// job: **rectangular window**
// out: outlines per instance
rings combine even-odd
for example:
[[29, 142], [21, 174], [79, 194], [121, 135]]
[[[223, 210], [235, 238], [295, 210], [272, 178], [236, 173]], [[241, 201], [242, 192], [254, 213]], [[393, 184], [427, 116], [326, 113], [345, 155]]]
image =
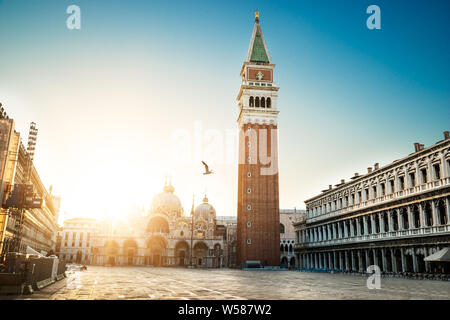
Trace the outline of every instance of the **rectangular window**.
[[379, 186], [381, 186], [381, 196], [384, 196], [386, 192], [385, 187], [385, 183], [383, 183]]
[[434, 164], [436, 165], [433, 165], [434, 172], [434, 176], [436, 180], [440, 179], [440, 165], [438, 164]]
[[402, 190], [404, 190], [405, 185], [404, 182], [404, 177], [402, 176], [398, 178], [399, 185], [399, 189]]
[[414, 187], [416, 184], [415, 178], [415, 174], [414, 173], [410, 173], [409, 175], [410, 179], [411, 187]]
[[360, 204], [362, 201], [362, 193], [360, 190], [358, 193], [358, 198]]
[[369, 190], [367, 189], [365, 189], [365, 193], [364, 197], [365, 195], [365, 200], [368, 200], [369, 198]]
[[373, 197], [376, 198], [377, 196], [377, 187], [375, 186], [373, 186]]
[[394, 180], [391, 180], [389, 181], [390, 185], [390, 193], [394, 193], [395, 191], [395, 187]]
[[427, 183], [427, 171], [425, 168], [420, 170], [421, 173], [422, 183]]

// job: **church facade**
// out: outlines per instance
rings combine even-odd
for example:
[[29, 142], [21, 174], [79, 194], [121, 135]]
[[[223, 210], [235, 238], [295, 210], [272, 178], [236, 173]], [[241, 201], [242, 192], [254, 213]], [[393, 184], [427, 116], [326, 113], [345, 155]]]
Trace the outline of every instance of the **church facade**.
[[258, 261], [265, 266], [280, 266], [279, 250], [280, 236], [280, 230], [278, 172], [277, 121], [279, 112], [277, 106], [278, 88], [274, 81], [274, 67], [261, 30], [258, 11], [256, 12], [254, 26], [246, 59], [241, 70], [241, 87], [237, 97], [239, 110], [238, 124], [240, 129], [239, 144], [238, 183], [237, 226], [237, 264], [242, 265], [249, 261]]
[[153, 198], [148, 214], [132, 218], [125, 224], [116, 226], [106, 223], [98, 227], [99, 231], [95, 234], [91, 254], [91, 264], [98, 265], [144, 265], [173, 267], [180, 266], [193, 266], [207, 268], [218, 268], [228, 266], [228, 253], [227, 230], [225, 225], [217, 223], [216, 212], [205, 196], [201, 204], [196, 207], [192, 206], [191, 215], [185, 215], [180, 200], [174, 193], [174, 188], [170, 182], [165, 184], [163, 191]]

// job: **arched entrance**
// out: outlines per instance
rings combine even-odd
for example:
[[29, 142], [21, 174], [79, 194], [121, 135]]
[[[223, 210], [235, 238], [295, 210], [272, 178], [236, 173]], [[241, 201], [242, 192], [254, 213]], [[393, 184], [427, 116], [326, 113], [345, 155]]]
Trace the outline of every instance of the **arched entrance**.
[[295, 261], [295, 257], [291, 257], [289, 265], [290, 269], [292, 269], [296, 267]]
[[280, 265], [281, 268], [287, 268], [288, 266], [288, 260], [286, 256], [282, 257]]
[[194, 246], [193, 251], [195, 252], [193, 253], [194, 259], [194, 263], [198, 266], [205, 266], [206, 264], [206, 260], [208, 249], [207, 245], [203, 242], [197, 242]]
[[386, 272], [391, 272], [393, 271], [392, 266], [392, 257], [391, 252], [388, 248], [385, 252], [386, 266]]
[[107, 242], [106, 240], [104, 247], [104, 251], [105, 255], [104, 256], [105, 258], [104, 263], [106, 264], [115, 265], [116, 263], [116, 257], [119, 252], [119, 246], [117, 242], [113, 240], [108, 240]]
[[189, 264], [189, 262], [186, 257], [190, 256], [189, 255], [189, 247], [186, 241], [180, 241], [176, 244], [175, 249], [175, 254], [177, 261], [177, 265], [182, 266], [186, 266], [184, 265]]
[[147, 245], [147, 258], [148, 264], [158, 267], [164, 265], [165, 263], [165, 252], [166, 244], [165, 240], [161, 237], [153, 237], [148, 240]]
[[77, 251], [76, 258], [76, 262], [77, 264], [81, 264], [82, 257], [82, 253], [81, 251]]
[[402, 272], [402, 264], [401, 253], [399, 249], [396, 249], [394, 254], [396, 265], [396, 270], [393, 271], [395, 272]]
[[134, 265], [135, 263], [135, 255], [137, 254], [138, 246], [135, 240], [131, 239], [127, 240], [126, 240], [123, 245], [123, 253], [124, 257], [126, 260], [126, 264], [129, 265]]

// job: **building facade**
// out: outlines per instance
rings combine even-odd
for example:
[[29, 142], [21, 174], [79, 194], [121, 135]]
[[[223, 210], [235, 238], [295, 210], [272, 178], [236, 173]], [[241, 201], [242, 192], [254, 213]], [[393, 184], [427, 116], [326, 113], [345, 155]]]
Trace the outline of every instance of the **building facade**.
[[295, 247], [299, 268], [323, 268], [359, 272], [363, 272], [371, 265], [378, 265], [382, 272], [409, 272], [413, 273], [437, 272], [429, 262], [424, 261], [425, 257], [443, 248], [450, 246], [449, 202], [450, 196], [450, 135], [446, 130], [443, 140], [426, 149], [419, 143], [415, 143], [415, 152], [399, 160], [380, 168], [378, 164], [368, 170], [367, 174], [360, 176], [356, 173], [349, 183], [343, 180], [333, 188], [331, 185], [319, 195], [306, 201], [307, 220], [294, 224], [298, 243]]
[[[32, 184], [34, 189], [34, 193], [37, 198], [43, 199], [43, 206], [39, 208], [25, 210], [21, 220], [17, 209], [1, 209], [0, 222], [0, 226], [2, 253], [6, 253], [12, 250], [17, 250], [21, 252], [25, 252], [28, 245], [39, 252], [50, 253], [55, 251], [57, 224], [59, 205], [55, 206], [53, 202], [54, 196], [46, 190], [36, 169], [33, 164], [29, 165], [29, 155], [21, 141], [19, 133], [14, 130], [14, 121], [7, 116], [0, 104], [0, 164], [1, 192], [0, 196], [3, 207], [13, 190], [15, 184]], [[18, 238], [13, 235], [21, 234], [19, 246], [15, 246]], [[28, 175], [29, 181], [26, 180]]]
[[216, 211], [205, 196], [201, 204], [194, 209], [193, 205], [190, 215], [185, 215], [180, 200], [174, 193], [174, 188], [170, 182], [165, 184], [163, 191], [153, 198], [148, 214], [134, 216], [125, 223], [118, 225], [110, 223], [101, 223], [101, 227], [95, 237], [92, 252], [91, 264], [102, 265], [128, 265], [177, 266], [192, 266], [207, 268], [219, 268], [228, 265], [226, 250], [228, 250], [226, 227], [216, 216]]
[[292, 268], [296, 266], [296, 256], [294, 250], [296, 242], [296, 235], [294, 227], [294, 223], [298, 223], [301, 219], [305, 219], [306, 214], [306, 210], [290, 209], [280, 209], [280, 263], [281, 267]]
[[99, 232], [99, 224], [97, 220], [88, 218], [72, 218], [64, 221], [62, 229], [58, 232], [59, 244], [59, 251], [56, 252], [59, 257], [70, 263], [87, 264], [91, 264], [92, 260], [92, 249], [94, 244], [94, 240]]
[[237, 264], [241, 265], [248, 261], [258, 261], [264, 265], [280, 266], [278, 245], [280, 240], [279, 235], [279, 205], [277, 127], [278, 111], [277, 106], [278, 88], [273, 80], [274, 65], [270, 57], [261, 29], [258, 13], [256, 13], [254, 26], [246, 59], [241, 70], [241, 87], [237, 97], [239, 110], [238, 124], [240, 129], [239, 144], [237, 227]]

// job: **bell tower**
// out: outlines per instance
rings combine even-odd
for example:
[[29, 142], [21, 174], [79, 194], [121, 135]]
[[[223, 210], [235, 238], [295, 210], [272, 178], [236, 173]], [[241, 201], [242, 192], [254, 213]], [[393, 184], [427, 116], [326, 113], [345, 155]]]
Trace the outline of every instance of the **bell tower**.
[[278, 117], [277, 98], [279, 89], [274, 81], [274, 67], [262, 33], [259, 18], [259, 13], [255, 11], [255, 21], [248, 51], [240, 73], [241, 79], [241, 86], [237, 97], [239, 110], [238, 124], [240, 129], [239, 144], [237, 225], [237, 264], [241, 265], [248, 261], [257, 261], [267, 266], [280, 266], [280, 260], [279, 250], [280, 238], [279, 199], [278, 174], [278, 133], [277, 123]]

